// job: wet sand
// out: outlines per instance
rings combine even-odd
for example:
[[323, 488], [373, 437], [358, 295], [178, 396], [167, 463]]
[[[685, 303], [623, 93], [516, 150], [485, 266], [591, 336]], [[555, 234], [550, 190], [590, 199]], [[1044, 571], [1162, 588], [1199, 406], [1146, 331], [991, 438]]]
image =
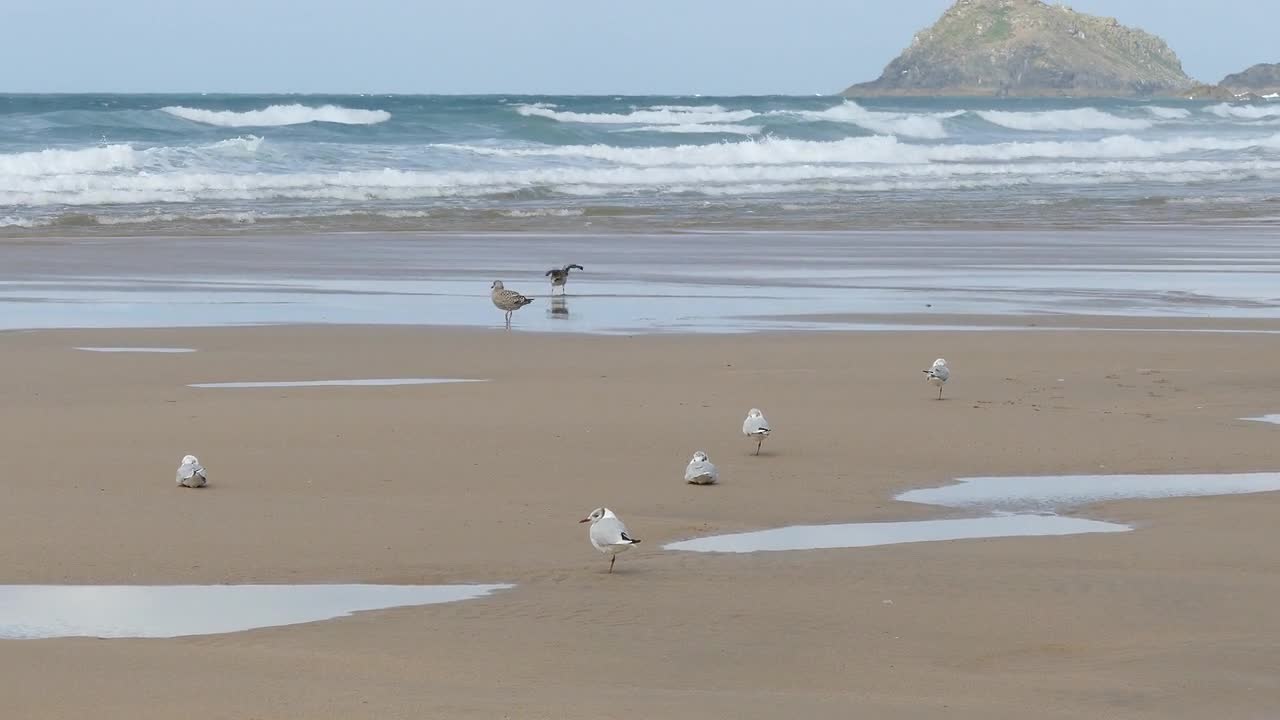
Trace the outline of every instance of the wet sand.
[[[0, 429], [5, 435], [0, 553], [5, 583], [515, 583], [518, 587], [479, 601], [374, 612], [315, 624], [173, 640], [0, 641], [0, 692], [11, 717], [250, 718], [776, 718], [782, 716], [916, 718], [1259, 718], [1280, 706], [1278, 494], [1113, 503], [1069, 514], [1135, 525], [1129, 533], [914, 544], [858, 549], [724, 555], [662, 551], [661, 544], [690, 537], [792, 524], [948, 517], [952, 511], [892, 501], [893, 493], [962, 476], [1277, 470], [1277, 428], [1240, 419], [1280, 410], [1273, 335], [1140, 332], [926, 332], [610, 337], [391, 327], [324, 327], [40, 331], [0, 333]], [[615, 509], [643, 542], [609, 574], [577, 521], [600, 503]], [[491, 382], [388, 387], [192, 388], [195, 383], [412, 377], [472, 378]], [[722, 471], [720, 487], [686, 487], [682, 469], [695, 449], [706, 449]], [[763, 408], [776, 428], [760, 458], [737, 431], [751, 406]], [[202, 491], [173, 488], [173, 467], [189, 451], [207, 466], [212, 484]], [[955, 373], [940, 403], [918, 371], [941, 354]], [[186, 354], [91, 353], [74, 347], [195, 347]]]
[[[512, 319], [522, 331], [622, 334], [639, 333], [891, 329], [904, 317], [910, 325], [971, 327], [964, 317], [1000, 317], [1003, 324], [1028, 315], [1042, 327], [1060, 318], [1077, 327], [1100, 327], [1105, 316], [1145, 318], [1147, 327], [1225, 318], [1280, 330], [1280, 302], [1275, 292], [1280, 246], [1278, 227], [1124, 227], [1094, 230], [807, 232], [616, 234], [384, 233], [295, 236], [98, 238], [0, 242], [0, 328], [179, 327], [249, 324], [389, 324], [495, 328], [502, 325], [487, 299], [495, 278], [536, 300]], [[567, 297], [553, 301], [545, 270], [568, 263], [586, 267], [570, 276]]]

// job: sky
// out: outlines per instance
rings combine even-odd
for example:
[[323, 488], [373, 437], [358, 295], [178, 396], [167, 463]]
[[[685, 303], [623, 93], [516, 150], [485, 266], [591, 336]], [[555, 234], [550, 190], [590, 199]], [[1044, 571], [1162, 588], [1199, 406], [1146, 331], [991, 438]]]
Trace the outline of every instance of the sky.
[[[187, 92], [643, 94], [827, 94], [875, 77], [918, 31], [930, 25], [952, 0], [465, 0], [0, 0], [0, 92]], [[1083, 12], [1108, 15], [1162, 36], [1178, 54], [1189, 75], [1209, 82], [1258, 62], [1280, 62], [1273, 29], [1280, 27], [1280, 0], [1076, 0], [1066, 3]]]

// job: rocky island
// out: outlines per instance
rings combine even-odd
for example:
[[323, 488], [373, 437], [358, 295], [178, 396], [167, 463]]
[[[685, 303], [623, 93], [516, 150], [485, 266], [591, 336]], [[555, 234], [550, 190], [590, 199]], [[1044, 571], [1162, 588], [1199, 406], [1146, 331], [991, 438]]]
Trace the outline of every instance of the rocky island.
[[1044, 97], [1049, 96], [1091, 96], [1136, 97], [1180, 94], [1196, 83], [1183, 72], [1179, 58], [1162, 39], [1138, 29], [1126, 27], [1114, 19], [1083, 14], [1060, 4], [1051, 5], [1039, 0], [958, 0], [935, 24], [917, 34], [908, 48], [888, 65], [877, 80], [851, 86], [842, 93], [850, 97], [926, 95]]
[[1239, 93], [1250, 93], [1262, 96], [1272, 96], [1280, 94], [1280, 63], [1259, 63], [1241, 72], [1226, 76], [1218, 85]]

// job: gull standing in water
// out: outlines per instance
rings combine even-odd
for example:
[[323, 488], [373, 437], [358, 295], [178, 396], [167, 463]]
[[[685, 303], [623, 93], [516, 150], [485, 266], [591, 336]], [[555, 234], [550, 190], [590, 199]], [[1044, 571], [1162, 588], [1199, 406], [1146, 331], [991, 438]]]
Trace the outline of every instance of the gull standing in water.
[[601, 507], [594, 510], [585, 518], [578, 523], [585, 523], [590, 522], [589, 538], [592, 545], [601, 553], [610, 555], [609, 573], [611, 573], [618, 553], [623, 552], [641, 541], [632, 537], [623, 522], [609, 509]]
[[769, 436], [771, 432], [771, 428], [768, 422], [759, 409], [752, 408], [743, 422], [742, 431], [744, 435], [751, 439], [756, 439], [757, 443], [757, 450], [755, 454], [759, 455], [761, 446], [764, 439]]
[[517, 292], [505, 289], [501, 281], [494, 281], [491, 287], [491, 300], [497, 308], [505, 312], [506, 329], [510, 330], [512, 312], [533, 302], [533, 300]]
[[177, 471], [176, 478], [177, 485], [190, 488], [197, 488], [205, 486], [207, 482], [206, 470], [194, 455], [187, 455], [182, 458], [180, 466]]
[[565, 293], [565, 289], [570, 269], [585, 270], [581, 265], [574, 264], [570, 264], [558, 269], [554, 268], [547, 271], [546, 276], [550, 277], [554, 296], [556, 287], [561, 288], [561, 294]]
[[685, 472], [685, 481], [690, 484], [705, 485], [716, 484], [718, 480], [718, 470], [714, 464], [710, 462], [707, 454], [703, 451], [696, 451], [693, 456]]
[[927, 382], [937, 387], [939, 391], [937, 399], [942, 400], [943, 386], [949, 379], [949, 368], [945, 359], [937, 358], [929, 369], [923, 370], [926, 376]]

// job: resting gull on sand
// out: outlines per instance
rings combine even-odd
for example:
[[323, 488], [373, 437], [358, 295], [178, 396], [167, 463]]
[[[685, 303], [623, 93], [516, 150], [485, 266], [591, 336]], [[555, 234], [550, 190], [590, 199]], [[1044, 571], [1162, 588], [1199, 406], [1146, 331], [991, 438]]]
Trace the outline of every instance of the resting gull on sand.
[[757, 450], [755, 454], [759, 455], [761, 446], [764, 439], [769, 436], [771, 432], [771, 428], [768, 422], [759, 409], [752, 408], [749, 412], [743, 423], [742, 430], [743, 434], [749, 438], [757, 440]]
[[938, 399], [942, 400], [943, 386], [949, 379], [949, 368], [945, 359], [940, 358], [935, 360], [931, 368], [922, 371], [926, 374], [926, 381], [938, 388]]
[[196, 488], [205, 486], [207, 482], [206, 470], [194, 455], [187, 455], [182, 458], [180, 466], [177, 471], [176, 478], [177, 485], [190, 488]]
[[611, 573], [617, 554], [623, 552], [641, 541], [632, 537], [623, 522], [609, 509], [601, 507], [594, 510], [585, 518], [578, 523], [591, 523], [589, 537], [591, 544], [600, 552], [610, 556], [610, 562], [609, 573]]
[[716, 484], [718, 480], [718, 470], [704, 451], [698, 451], [694, 453], [685, 471], [685, 481], [690, 484], [705, 485]]

